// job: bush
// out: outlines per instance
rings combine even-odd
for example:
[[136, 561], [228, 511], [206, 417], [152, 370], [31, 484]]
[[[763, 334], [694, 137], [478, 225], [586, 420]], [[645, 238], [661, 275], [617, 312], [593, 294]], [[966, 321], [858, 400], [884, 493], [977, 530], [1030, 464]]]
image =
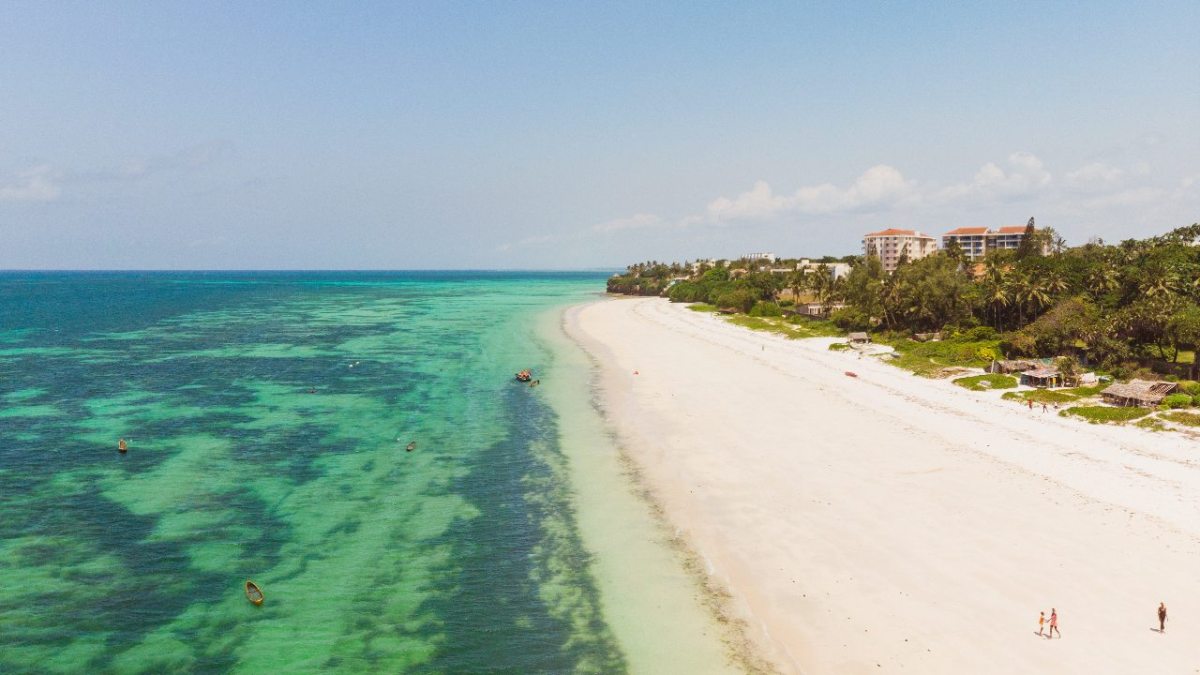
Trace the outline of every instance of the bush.
[[777, 317], [782, 315], [782, 311], [779, 305], [773, 302], [765, 301], [758, 301], [751, 309], [749, 313], [751, 316], [762, 317]]
[[965, 341], [989, 341], [997, 339], [998, 335], [995, 329], [989, 326], [977, 326], [962, 333], [958, 339]]
[[1037, 351], [1037, 347], [1035, 339], [1031, 336], [1020, 332], [1017, 332], [1006, 335], [999, 345], [1002, 351], [1012, 356], [1035, 356]]
[[1163, 402], [1168, 408], [1175, 409], [1187, 407], [1192, 404], [1192, 397], [1186, 394], [1177, 393], [1168, 395], [1164, 398]]
[[849, 344], [845, 343], [831, 343], [828, 348], [831, 351], [844, 351], [850, 349]]
[[856, 331], [869, 330], [871, 326], [869, 318], [865, 313], [851, 307], [847, 307], [833, 312], [830, 318], [833, 322], [839, 328], [846, 331]]
[[1178, 391], [1193, 396], [1200, 396], [1200, 383], [1190, 380], [1181, 380], [1178, 387]]
[[716, 296], [713, 303], [720, 308], [731, 308], [743, 312], [748, 312], [754, 305], [757, 299], [753, 293], [747, 289], [743, 288], [738, 288], [722, 293]]

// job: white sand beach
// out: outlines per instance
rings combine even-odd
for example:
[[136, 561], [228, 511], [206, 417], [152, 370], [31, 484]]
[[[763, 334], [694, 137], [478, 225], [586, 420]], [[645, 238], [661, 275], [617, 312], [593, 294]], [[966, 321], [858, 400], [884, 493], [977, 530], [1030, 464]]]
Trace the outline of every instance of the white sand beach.
[[[856, 354], [828, 352], [828, 340], [793, 341], [747, 330], [660, 299], [604, 300], [572, 309], [566, 319], [568, 332], [599, 360], [603, 408], [620, 442], [666, 514], [730, 597], [730, 610], [746, 622], [746, 632], [779, 671], [810, 673], [1200, 673], [1200, 488], [1200, 443], [1176, 434], [1092, 425], [1002, 401], [998, 393], [970, 392], [943, 381], [927, 380]], [[1038, 611], [1057, 609], [1062, 639], [1038, 638]], [[1170, 609], [1166, 633], [1160, 635], [1155, 612], [1160, 600]]]

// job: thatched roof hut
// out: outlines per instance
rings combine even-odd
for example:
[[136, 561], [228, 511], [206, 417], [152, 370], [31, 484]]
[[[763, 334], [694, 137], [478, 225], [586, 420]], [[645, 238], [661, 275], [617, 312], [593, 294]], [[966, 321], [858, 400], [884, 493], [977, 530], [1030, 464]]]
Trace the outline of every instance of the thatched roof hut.
[[1063, 376], [1058, 369], [1049, 367], [1039, 366], [1039, 367], [1023, 371], [1020, 376], [1021, 384], [1041, 388], [1050, 388], [1062, 385]]
[[1120, 406], [1129, 406], [1154, 407], [1160, 404], [1166, 396], [1176, 389], [1177, 383], [1162, 381], [1150, 381], [1134, 379], [1127, 383], [1117, 383], [1110, 386], [1101, 392], [1103, 399], [1110, 404]]
[[1026, 360], [994, 360], [991, 367], [991, 372], [996, 373], [1017, 373], [1037, 369], [1042, 365], [1034, 361]]

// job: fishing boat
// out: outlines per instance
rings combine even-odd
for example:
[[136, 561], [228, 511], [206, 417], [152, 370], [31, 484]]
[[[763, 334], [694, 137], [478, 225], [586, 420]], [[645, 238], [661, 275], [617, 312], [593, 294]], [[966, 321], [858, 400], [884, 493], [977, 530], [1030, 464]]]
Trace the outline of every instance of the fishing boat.
[[859, 376], [854, 372], [850, 371], [845, 371], [844, 374], [849, 377], [856, 378]]
[[530, 382], [532, 379], [532, 374], [530, 370], [526, 369], [519, 372], [515, 375], [516, 380], [520, 382]]
[[247, 580], [245, 583], [245, 593], [249, 601], [253, 604], [257, 606], [261, 605], [264, 600], [264, 595], [259, 587], [252, 580]]

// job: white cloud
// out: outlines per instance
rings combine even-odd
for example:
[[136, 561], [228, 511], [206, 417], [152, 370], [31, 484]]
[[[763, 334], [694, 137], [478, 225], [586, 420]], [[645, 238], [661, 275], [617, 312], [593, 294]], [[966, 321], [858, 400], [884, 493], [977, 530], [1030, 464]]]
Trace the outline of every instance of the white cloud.
[[633, 216], [611, 220], [594, 225], [592, 229], [599, 232], [610, 232], [622, 230], [651, 228], [662, 226], [666, 224], [664, 220], [658, 216], [651, 214], [640, 213]]
[[1093, 162], [1066, 173], [1064, 177], [1066, 187], [1082, 191], [1096, 191], [1109, 189], [1121, 183], [1126, 171], [1119, 168], [1099, 162]]
[[53, 201], [61, 195], [61, 188], [58, 181], [61, 175], [47, 165], [40, 165], [16, 173], [7, 178], [0, 178], [0, 202], [7, 201], [16, 202], [20, 201], [43, 202]]
[[708, 219], [713, 223], [744, 220], [768, 220], [790, 212], [809, 214], [828, 214], [884, 208], [895, 204], [914, 194], [915, 184], [905, 179], [901, 172], [889, 165], [877, 165], [867, 170], [849, 186], [841, 188], [829, 183], [801, 187], [790, 195], [776, 195], [766, 181], [757, 181], [751, 189], [732, 198], [721, 197], [709, 203], [706, 210]]
[[937, 202], [952, 202], [962, 200], [992, 201], [997, 200], [1014, 200], [1031, 196], [1046, 189], [1052, 182], [1052, 177], [1038, 157], [1026, 152], [1017, 152], [1010, 155], [1005, 169], [992, 162], [986, 163], [977, 171], [972, 180], [946, 186], [930, 196]]

